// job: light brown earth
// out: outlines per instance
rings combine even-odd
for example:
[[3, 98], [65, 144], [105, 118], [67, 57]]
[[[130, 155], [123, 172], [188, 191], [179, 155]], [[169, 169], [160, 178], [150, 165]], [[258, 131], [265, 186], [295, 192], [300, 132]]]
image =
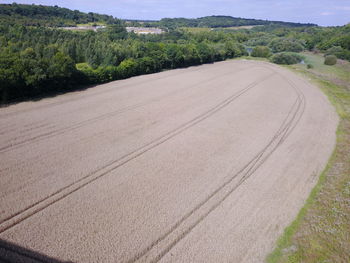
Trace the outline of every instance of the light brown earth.
[[296, 215], [324, 167], [335, 145], [335, 134], [338, 118], [324, 95], [315, 87], [288, 71], [269, 63], [246, 61], [228, 61], [203, 66], [175, 70], [113, 82], [84, 91], [64, 95], [35, 102], [27, 102], [0, 109], [0, 212], [0, 257], [7, 262], [67, 262], [262, 262], [283, 230]]

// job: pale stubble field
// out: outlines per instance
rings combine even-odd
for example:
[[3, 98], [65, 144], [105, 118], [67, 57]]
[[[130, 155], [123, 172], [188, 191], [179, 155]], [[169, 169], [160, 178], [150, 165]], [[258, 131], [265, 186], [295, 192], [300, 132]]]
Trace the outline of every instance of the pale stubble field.
[[289, 71], [268, 63], [240, 60], [175, 70], [108, 83], [85, 91], [72, 93], [34, 102], [27, 102], [0, 109], [0, 172], [1, 176], [0, 203], [0, 240], [14, 249], [0, 249], [1, 256], [26, 259], [27, 255], [18, 252], [19, 246], [60, 261], [87, 262], [262, 262], [283, 230], [298, 213], [334, 148], [338, 117], [325, 96], [315, 87]]

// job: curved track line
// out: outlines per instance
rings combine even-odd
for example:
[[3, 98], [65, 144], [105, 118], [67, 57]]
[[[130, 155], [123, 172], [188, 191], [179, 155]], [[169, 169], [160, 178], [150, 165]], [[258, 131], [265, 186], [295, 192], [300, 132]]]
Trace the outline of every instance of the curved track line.
[[[275, 134], [270, 142], [249, 162], [241, 170], [226, 181], [204, 200], [198, 205], [183, 217], [166, 233], [151, 244], [145, 249], [136, 255], [127, 262], [143, 261], [152, 262], [157, 262], [165, 255], [181, 240], [189, 233], [213, 211], [222, 203], [261, 166], [275, 150], [279, 147], [295, 128], [303, 114], [305, 109], [305, 96], [299, 91], [297, 87], [281, 74], [270, 68], [273, 71], [287, 81], [297, 94], [297, 98], [291, 109], [279, 129]], [[178, 235], [174, 234], [182, 225], [186, 224], [186, 220], [196, 213], [202, 208], [210, 201], [221, 194], [222, 196], [218, 201], [208, 208], [208, 210], [203, 212], [196, 221], [185, 228], [182, 232], [180, 228]], [[161, 246], [161, 242], [169, 243], [168, 244], [165, 249], [158, 249], [162, 251], [157, 254], [157, 246]], [[230, 187], [230, 183], [239, 176], [241, 176], [238, 183]], [[156, 254], [153, 259], [149, 259], [149, 254], [151, 254], [154, 249]], [[175, 237], [171, 237], [170, 235], [175, 235]], [[225, 189], [227, 185], [229, 189]]]
[[[35, 110], [49, 107], [63, 104], [79, 100], [86, 98], [103, 94], [108, 93], [115, 90], [117, 88], [121, 89], [122, 88], [134, 87], [142, 84], [165, 79], [179, 75], [183, 73], [181, 70], [185, 69], [184, 68], [180, 68], [178, 69], [172, 69], [167, 71], [169, 72], [173, 70], [174, 71], [179, 71], [177, 72], [172, 72], [175, 74], [166, 76], [151, 78], [147, 80], [143, 80], [139, 81], [132, 85], [128, 84], [122, 85], [118, 87], [106, 87], [105, 90], [91, 94], [86, 94], [77, 98], [72, 98], [68, 99], [58, 102], [54, 102], [49, 104], [43, 105], [38, 106], [30, 109], [25, 109], [14, 112], [4, 113], [5, 114], [0, 114], [0, 119], [8, 117], [16, 114], [27, 113], [27, 112]], [[201, 65], [195, 66], [190, 66], [193, 67], [197, 67], [191, 72], [195, 72], [199, 71], [201, 66], [206, 65], [204, 64]], [[92, 85], [92, 86], [84, 90], [86, 90], [91, 89], [100, 85]], [[160, 73], [162, 72], [158, 72], [158, 73], [147, 74], [151, 77]], [[141, 75], [139, 76], [135, 76], [132, 78], [139, 78], [146, 75]], [[123, 79], [121, 80], [116, 80], [111, 82], [121, 81], [124, 81], [128, 79]], [[79, 92], [79, 90], [75, 91], [68, 92], [71, 93]], [[68, 94], [66, 93], [61, 93], [63, 94], [58, 94], [58, 96]], [[103, 84], [99, 84], [102, 85], [106, 85], [110, 83], [105, 83]], [[10, 104], [6, 106], [10, 106], [13, 104]], [[17, 103], [12, 103], [15, 104]]]
[[[44, 139], [51, 138], [64, 133], [75, 130], [90, 124], [96, 122], [108, 119], [118, 115], [144, 106], [151, 103], [155, 102], [160, 101], [166, 97], [194, 88], [200, 87], [204, 83], [215, 81], [217, 79], [227, 75], [234, 74], [241, 72], [249, 68], [247, 67], [238, 70], [234, 72], [229, 71], [229, 72], [214, 77], [207, 80], [202, 81], [189, 87], [185, 87], [163, 95], [138, 104], [128, 106], [115, 111], [110, 112], [87, 120], [76, 123], [67, 127], [65, 127], [52, 131], [46, 133], [40, 134], [31, 138], [20, 141], [15, 143], [11, 143], [0, 148], [0, 154], [4, 153], [9, 151]], [[33, 129], [28, 129], [29, 131]]]
[[[62, 101], [50, 103], [50, 104], [41, 105], [30, 109], [25, 109], [14, 112], [5, 113], [0, 115], [0, 119], [8, 117], [17, 114], [26, 113], [29, 111], [50, 107], [63, 104], [82, 99], [87, 98], [94, 96], [96, 96], [113, 91], [117, 87], [106, 87], [105, 90], [98, 92], [97, 90], [96, 92], [92, 94], [88, 94], [81, 96], [77, 98], [70, 98]], [[146, 81], [140, 81], [136, 82], [133, 86], [138, 86], [138, 85], [150, 82], [164, 79], [181, 74], [181, 72], [178, 73], [170, 76], [161, 77], [153, 79], [150, 79]], [[126, 85], [119, 86], [118, 88], [126, 88], [130, 86], [130, 84], [126, 84]], [[91, 85], [91, 87], [88, 87], [86, 90], [93, 88], [100, 85]], [[79, 90], [75, 91], [71, 91], [70, 93], [80, 92], [79, 91]], [[68, 94], [66, 93], [61, 93], [63, 94], [58, 94], [58, 96]], [[138, 76], [133, 76], [137, 78], [145, 75], [142, 75]], [[110, 83], [105, 83], [103, 84], [99, 84], [102, 85], [106, 85]], [[198, 71], [200, 69], [195, 69], [194, 72]], [[121, 80], [115, 80], [118, 81], [122, 81], [127, 79], [123, 79]], [[7, 106], [11, 106], [13, 104], [11, 104]], [[12, 103], [15, 104], [17, 103]]]
[[109, 163], [95, 171], [64, 187], [47, 197], [4, 219], [0, 224], [0, 234], [11, 228], [44, 209], [93, 182], [127, 163], [169, 140], [188, 129], [208, 118], [225, 107], [261, 82], [276, 74], [273, 73], [255, 81], [240, 91], [235, 93], [212, 108], [200, 115], [158, 138], [147, 144]]

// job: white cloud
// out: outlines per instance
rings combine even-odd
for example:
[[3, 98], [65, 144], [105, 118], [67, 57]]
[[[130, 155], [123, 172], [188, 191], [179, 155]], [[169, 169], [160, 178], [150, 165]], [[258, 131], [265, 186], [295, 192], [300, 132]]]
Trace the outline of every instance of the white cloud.
[[333, 15], [335, 13], [329, 12], [321, 12], [320, 15], [325, 16]]
[[350, 11], [350, 6], [336, 6], [335, 9], [340, 10], [346, 11]]

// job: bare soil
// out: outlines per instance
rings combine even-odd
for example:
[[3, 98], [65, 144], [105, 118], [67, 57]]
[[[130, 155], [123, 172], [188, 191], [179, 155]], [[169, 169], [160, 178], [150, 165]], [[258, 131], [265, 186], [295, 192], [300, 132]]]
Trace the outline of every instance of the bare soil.
[[0, 109], [0, 258], [39, 261], [46, 257], [64, 262], [262, 262], [278, 237], [299, 211], [332, 152], [336, 139], [337, 115], [325, 96], [315, 87], [289, 71], [265, 62], [241, 61], [227, 61], [214, 64], [175, 70], [113, 82], [90, 89], [36, 102], [27, 102]]

